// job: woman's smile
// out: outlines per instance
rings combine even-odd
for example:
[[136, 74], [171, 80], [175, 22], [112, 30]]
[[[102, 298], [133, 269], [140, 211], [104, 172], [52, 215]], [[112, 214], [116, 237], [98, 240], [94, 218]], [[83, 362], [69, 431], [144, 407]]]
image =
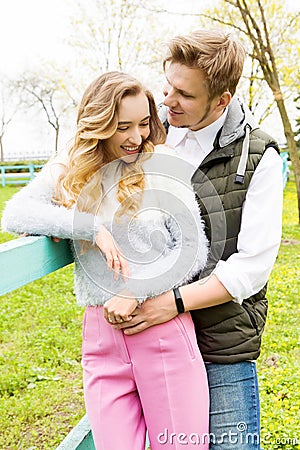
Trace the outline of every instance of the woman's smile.
[[121, 147], [126, 154], [134, 154], [139, 153], [140, 149], [140, 145], [136, 146], [128, 146], [122, 145]]

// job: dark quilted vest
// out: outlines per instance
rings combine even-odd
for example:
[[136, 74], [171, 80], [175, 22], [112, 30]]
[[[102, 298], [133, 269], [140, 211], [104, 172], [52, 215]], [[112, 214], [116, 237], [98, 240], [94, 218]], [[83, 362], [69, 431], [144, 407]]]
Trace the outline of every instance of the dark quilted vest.
[[[243, 144], [243, 138], [219, 149], [216, 143], [214, 150], [205, 159], [192, 177], [192, 181], [202, 213], [211, 247], [207, 268], [201, 275], [201, 279], [210, 273], [220, 259], [225, 260], [233, 253], [237, 251], [237, 237], [240, 230], [242, 207], [252, 176], [267, 147], [272, 146], [278, 150], [277, 145], [273, 139], [262, 131], [257, 129], [251, 132], [248, 160], [243, 184], [236, 183], [235, 178]], [[260, 352], [261, 338], [267, 315], [267, 302], [266, 295], [267, 285], [260, 292], [244, 300], [242, 306], [233, 301], [224, 304], [192, 312], [199, 347], [205, 361], [219, 363], [231, 363], [258, 358]]]

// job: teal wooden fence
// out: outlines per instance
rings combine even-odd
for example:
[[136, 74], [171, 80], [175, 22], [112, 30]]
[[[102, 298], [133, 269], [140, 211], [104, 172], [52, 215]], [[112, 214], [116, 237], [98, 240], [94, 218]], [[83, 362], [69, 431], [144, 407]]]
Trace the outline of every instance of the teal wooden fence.
[[[3, 188], [8, 184], [26, 184], [35, 177], [35, 170], [40, 169], [44, 166], [43, 165], [31, 164], [26, 165], [20, 165], [0, 166], [1, 176], [1, 184]], [[285, 185], [289, 177], [289, 155], [287, 151], [283, 151], [280, 155], [282, 159], [283, 163], [283, 181]], [[21, 171], [23, 172], [16, 172], [16, 170]]]
[[[0, 245], [0, 295], [10, 292], [19, 287], [23, 286], [56, 270], [73, 262], [73, 258], [68, 241], [64, 239], [56, 243], [49, 238], [41, 236], [30, 236], [28, 237], [16, 239]], [[87, 416], [84, 416], [78, 424], [58, 447], [59, 450], [95, 450], [95, 448]]]
[[289, 159], [289, 155], [287, 151], [283, 151], [285, 152], [281, 152], [280, 155], [282, 159], [283, 166], [282, 167], [283, 185], [283, 187], [285, 187], [287, 180], [288, 182], [290, 172]]
[[[0, 295], [3, 295], [29, 283], [40, 278], [73, 262], [73, 257], [68, 240], [61, 240], [57, 243], [53, 242], [50, 238], [42, 236], [29, 236], [22, 238], [16, 239], [0, 245]], [[57, 450], [95, 450], [95, 448], [87, 416], [85, 415], [77, 425], [68, 435], [57, 448]], [[150, 445], [147, 439], [146, 448]]]
[[[35, 174], [35, 170], [40, 169], [44, 166], [41, 164], [21, 164], [23, 165], [11, 166], [0, 166], [1, 176], [1, 184], [3, 188], [8, 184], [25, 184], [34, 178]], [[285, 151], [280, 153], [282, 161], [282, 171], [283, 181], [284, 187], [288, 179], [290, 171], [289, 166], [289, 153]], [[16, 172], [16, 170], [21, 171], [23, 172]]]
[[44, 165], [34, 164], [31, 163], [26, 165], [4, 165], [0, 166], [1, 176], [1, 183], [2, 187], [4, 187], [9, 184], [9, 185], [26, 184], [34, 178], [36, 169], [41, 169]]

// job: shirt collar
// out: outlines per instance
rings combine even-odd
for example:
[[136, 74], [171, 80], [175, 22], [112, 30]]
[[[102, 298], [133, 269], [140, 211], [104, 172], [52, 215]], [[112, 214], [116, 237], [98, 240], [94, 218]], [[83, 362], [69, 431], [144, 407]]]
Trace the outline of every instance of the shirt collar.
[[167, 138], [167, 144], [174, 147], [178, 146], [184, 139], [193, 136], [197, 139], [198, 144], [203, 148], [207, 149], [212, 150], [215, 139], [218, 132], [225, 122], [228, 111], [228, 107], [224, 112], [216, 121], [204, 128], [197, 131], [193, 131], [186, 128], [177, 128], [170, 125]]

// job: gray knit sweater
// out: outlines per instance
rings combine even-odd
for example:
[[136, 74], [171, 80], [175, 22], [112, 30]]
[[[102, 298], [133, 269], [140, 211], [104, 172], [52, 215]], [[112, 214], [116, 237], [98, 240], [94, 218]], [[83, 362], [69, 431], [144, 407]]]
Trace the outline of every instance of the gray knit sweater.
[[[175, 287], [185, 284], [204, 268], [207, 258], [207, 241], [195, 196], [187, 176], [190, 172], [183, 161], [172, 155], [172, 150], [165, 146], [158, 146], [152, 157], [143, 163], [146, 185], [140, 210], [134, 217], [123, 216], [121, 220], [116, 219], [115, 213], [119, 205], [116, 198], [116, 186], [122, 171], [123, 161], [118, 160], [105, 167], [102, 178], [102, 187], [105, 194], [102, 198], [101, 205], [96, 216], [89, 213], [79, 212], [76, 208], [70, 209], [54, 204], [52, 198], [59, 171], [55, 170], [55, 162], [48, 163], [35, 179], [13, 196], [7, 203], [2, 216], [2, 227], [4, 231], [43, 235], [70, 239], [74, 253], [75, 267], [74, 271], [75, 291], [78, 303], [83, 306], [92, 305], [100, 305], [126, 288], [141, 303], [149, 297], [154, 297]], [[112, 234], [118, 246], [129, 263], [130, 275], [125, 281], [120, 276], [118, 281], [114, 281], [113, 272], [108, 271], [104, 255], [93, 242], [101, 222]], [[82, 241], [88, 241], [92, 244], [86, 250], [82, 250]]]

